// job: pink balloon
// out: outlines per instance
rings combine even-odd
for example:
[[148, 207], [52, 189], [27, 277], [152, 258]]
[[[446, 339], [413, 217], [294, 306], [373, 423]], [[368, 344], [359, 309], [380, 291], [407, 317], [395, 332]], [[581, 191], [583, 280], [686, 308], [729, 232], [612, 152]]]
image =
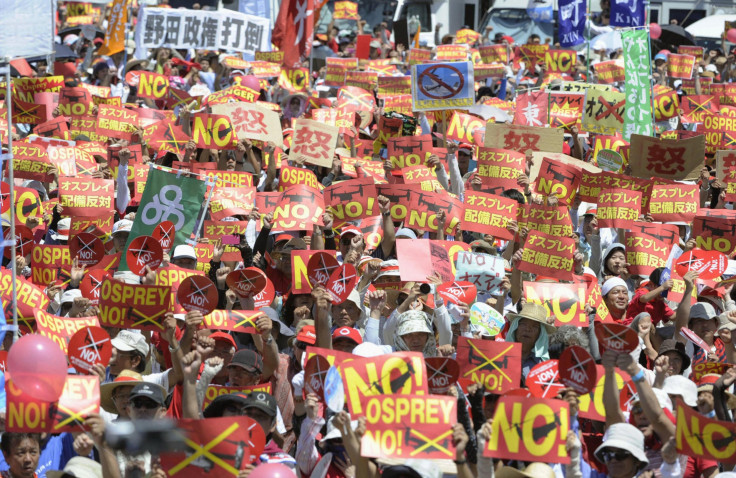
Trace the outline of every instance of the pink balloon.
[[249, 88], [257, 92], [261, 90], [260, 83], [258, 78], [252, 75], [245, 75], [247, 76], [242, 76], [241, 81], [241, 85]]
[[726, 36], [729, 42], [734, 43], [736, 43], [736, 28], [732, 28], [728, 30]]
[[262, 464], [257, 466], [248, 476], [250, 478], [296, 478], [295, 473], [288, 467], [280, 463], [271, 463], [269, 464]]
[[650, 32], [650, 36], [652, 39], [656, 39], [660, 38], [662, 32], [661, 27], [657, 24], [652, 22], [649, 26]]
[[37, 399], [47, 402], [53, 402], [58, 400], [63, 390], [67, 375], [67, 360], [65, 354], [57, 344], [47, 337], [37, 334], [29, 334], [22, 337], [12, 345], [8, 353], [6, 364], [6, 369], [13, 383], [23, 392]]

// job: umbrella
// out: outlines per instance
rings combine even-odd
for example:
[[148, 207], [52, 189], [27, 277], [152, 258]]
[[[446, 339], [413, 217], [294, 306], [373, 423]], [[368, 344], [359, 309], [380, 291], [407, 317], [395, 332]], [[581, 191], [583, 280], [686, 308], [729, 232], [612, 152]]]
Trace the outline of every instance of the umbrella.
[[697, 21], [685, 28], [688, 33], [695, 37], [702, 38], [707, 38], [720, 39], [722, 34], [724, 33], [725, 21], [736, 22], [736, 15], [730, 14], [732, 15], [710, 15]]
[[[55, 43], [54, 46], [54, 54], [56, 60], [63, 59], [75, 59], [79, 56], [68, 46], [63, 44]], [[27, 60], [29, 63], [41, 61], [44, 61], [48, 58], [45, 56], [35, 56], [37, 57], [28, 58]]]
[[691, 34], [682, 27], [678, 25], [663, 25], [661, 28], [661, 35], [659, 39], [664, 43], [675, 46], [684, 45], [695, 45], [695, 40], [692, 34]]
[[101, 30], [95, 25], [78, 25], [80, 26], [69, 27], [62, 30], [58, 33], [60, 38], [64, 38], [67, 34], [73, 34], [79, 36], [82, 30], [94, 29], [95, 38], [104, 38], [105, 32]]
[[595, 37], [591, 41], [591, 50], [599, 50], [603, 49], [609, 51], [613, 51], [622, 48], [622, 44], [621, 35], [619, 31], [614, 30], [609, 32], [601, 34]]

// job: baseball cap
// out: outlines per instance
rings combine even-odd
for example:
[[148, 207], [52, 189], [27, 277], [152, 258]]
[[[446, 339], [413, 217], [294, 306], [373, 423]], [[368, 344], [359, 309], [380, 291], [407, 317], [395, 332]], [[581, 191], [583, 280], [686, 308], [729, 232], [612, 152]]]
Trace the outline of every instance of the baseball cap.
[[112, 235], [113, 235], [119, 232], [130, 232], [132, 228], [133, 222], [127, 219], [122, 219], [114, 223], [112, 230]]
[[278, 325], [279, 329], [279, 334], [287, 337], [291, 337], [295, 335], [294, 331], [290, 328], [282, 321], [281, 321], [277, 312], [273, 308], [269, 307], [264, 307], [259, 310], [268, 316], [275, 324], [274, 325]]
[[82, 297], [82, 292], [78, 289], [69, 289], [62, 294], [60, 302], [62, 305], [66, 303], [73, 303], [75, 298]]
[[263, 369], [263, 362], [259, 353], [249, 349], [241, 349], [235, 353], [228, 367], [232, 367], [235, 366], [240, 367], [250, 372], [262, 373]]
[[189, 258], [197, 261], [197, 257], [194, 248], [189, 245], [183, 244], [175, 247], [172, 256], [172, 260], [177, 259]]
[[117, 349], [124, 352], [136, 351], [146, 356], [148, 353], [149, 347], [143, 335], [129, 330], [121, 330], [111, 341], [112, 346]]
[[699, 302], [691, 306], [691, 308], [689, 320], [698, 319], [707, 319], [705, 320], [716, 319], [717, 315], [712, 305], [708, 303]]
[[355, 235], [361, 235], [362, 231], [356, 227], [352, 225], [348, 225], [344, 227], [343, 227], [340, 235], [341, 237], [345, 237], [350, 234]]
[[302, 327], [297, 336], [296, 339], [301, 342], [307, 343], [312, 345], [316, 343], [316, 335], [315, 326], [311, 325], [307, 325]]
[[417, 239], [416, 233], [412, 230], [409, 228], [400, 228], [395, 234], [395, 238], [397, 239], [401, 237], [412, 239]]
[[276, 399], [269, 393], [257, 391], [259, 392], [253, 392], [248, 395], [244, 402], [244, 408], [256, 408], [262, 410], [270, 416], [275, 418], [278, 409]]
[[585, 210], [585, 211], [583, 215], [596, 215], [597, 213], [597, 205], [589, 205]]
[[58, 222], [55, 234], [52, 234], [52, 239], [57, 240], [68, 240], [70, 231], [71, 222], [71, 218], [63, 218]]
[[468, 154], [472, 154], [473, 148], [474, 147], [470, 144], [466, 143], [461, 143], [458, 147], [458, 151], [462, 151]]
[[337, 339], [350, 339], [358, 345], [363, 344], [363, 339], [360, 333], [357, 329], [350, 327], [344, 326], [336, 329], [333, 333], [332, 337], [333, 341]]
[[237, 347], [233, 337], [231, 335], [224, 332], [219, 331], [211, 334], [210, 333], [210, 337], [216, 341], [225, 342], [234, 347]]
[[236, 393], [224, 394], [217, 397], [207, 406], [203, 412], [203, 416], [206, 418], [218, 417], [222, 417], [224, 409], [227, 403], [233, 402], [242, 407], [245, 403], [248, 394], [241, 392], [234, 392]]
[[667, 55], [662, 53], [659, 53], [655, 55], [654, 59], [655, 61], [660, 60], [667, 61]]
[[162, 387], [149, 383], [144, 382], [135, 386], [131, 392], [129, 397], [131, 401], [136, 398], [141, 397], [149, 398], [159, 405], [163, 406], [165, 403], [165, 398]]

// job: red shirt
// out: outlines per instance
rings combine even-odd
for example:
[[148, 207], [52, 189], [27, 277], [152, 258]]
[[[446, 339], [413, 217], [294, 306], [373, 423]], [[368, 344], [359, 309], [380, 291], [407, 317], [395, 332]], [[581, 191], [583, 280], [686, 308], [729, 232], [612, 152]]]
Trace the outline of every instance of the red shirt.
[[627, 309], [626, 317], [622, 323], [625, 325], [629, 325], [637, 315], [643, 312], [648, 312], [651, 316], [653, 325], [657, 324], [661, 321], [666, 321], [675, 316], [675, 313], [664, 301], [656, 298], [646, 303], [641, 302], [639, 298], [651, 291], [645, 287], [637, 289], [633, 298], [630, 302]]

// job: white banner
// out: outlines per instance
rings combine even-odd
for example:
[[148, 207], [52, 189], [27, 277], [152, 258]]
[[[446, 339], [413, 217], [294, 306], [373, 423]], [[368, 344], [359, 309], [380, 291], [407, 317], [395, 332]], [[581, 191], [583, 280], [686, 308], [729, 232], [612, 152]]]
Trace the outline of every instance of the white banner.
[[190, 48], [212, 50], [235, 51], [253, 55], [256, 50], [270, 51], [270, 19], [248, 15], [229, 10], [220, 12], [180, 9], [140, 8], [135, 35], [136, 48], [136, 59], [147, 59], [147, 48], [169, 47], [176, 49], [186, 49]]
[[55, 0], [0, 0], [0, 60], [4, 58], [25, 58], [53, 54], [54, 32], [54, 22], [56, 6]]

